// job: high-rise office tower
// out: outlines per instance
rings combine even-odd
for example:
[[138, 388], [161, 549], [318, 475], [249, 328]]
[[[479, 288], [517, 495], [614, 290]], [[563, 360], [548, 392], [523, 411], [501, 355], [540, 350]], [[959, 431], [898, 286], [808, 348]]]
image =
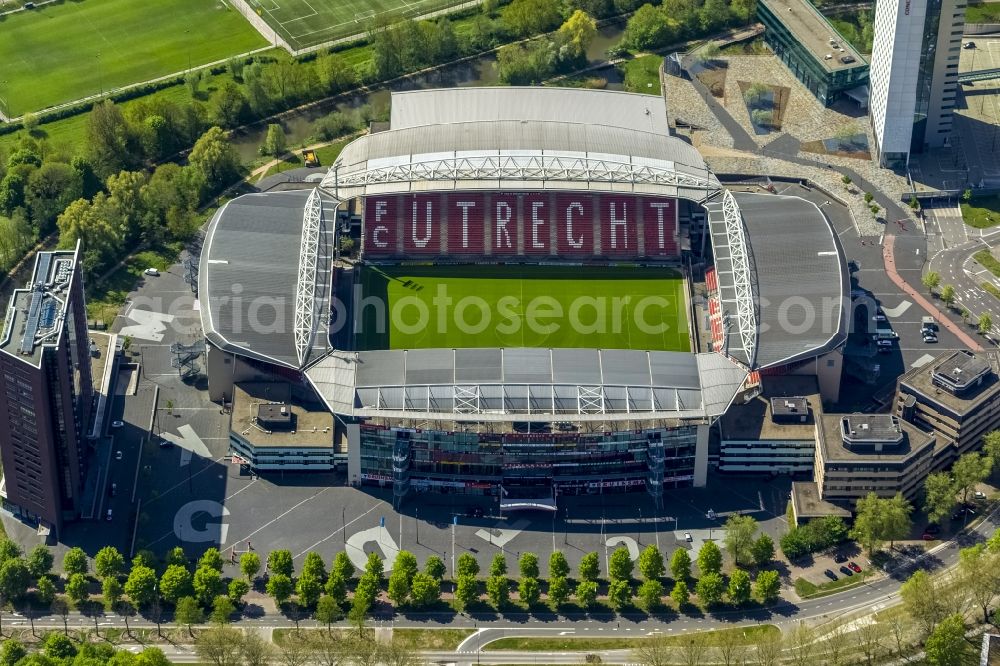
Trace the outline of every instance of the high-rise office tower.
[[64, 520], [79, 513], [87, 449], [84, 433], [91, 414], [93, 393], [79, 244], [74, 251], [39, 252], [28, 287], [14, 291], [6, 312], [0, 348], [0, 456], [3, 466], [3, 480], [0, 491], [5, 507], [26, 519], [58, 532]]
[[874, 43], [870, 66], [870, 118], [875, 138], [875, 152], [880, 165], [891, 168], [906, 167], [911, 153], [946, 145], [952, 130], [953, 112], [956, 101], [958, 68], [966, 4], [966, 0], [878, 0], [875, 10]]

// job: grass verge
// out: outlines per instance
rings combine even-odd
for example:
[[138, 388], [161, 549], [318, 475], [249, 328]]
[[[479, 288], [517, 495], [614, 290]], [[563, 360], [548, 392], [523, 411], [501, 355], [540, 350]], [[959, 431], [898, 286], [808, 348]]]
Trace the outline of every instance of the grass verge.
[[748, 645], [752, 644], [766, 636], [773, 635], [780, 635], [780, 630], [776, 625], [764, 624], [709, 631], [696, 634], [687, 634], [675, 636], [667, 636], [663, 638], [663, 642], [668, 645], [686, 645], [691, 639], [692, 635], [696, 635], [708, 645], [719, 645], [724, 640], [735, 634], [740, 638], [742, 644]]
[[474, 633], [474, 630], [458, 629], [394, 629], [392, 633], [392, 644], [411, 650], [455, 650], [460, 643]]
[[600, 638], [582, 637], [578, 638], [570, 637], [506, 637], [490, 643], [483, 647], [483, 651], [498, 651], [502, 650], [525, 651], [578, 651], [632, 649], [639, 646], [644, 638]]
[[982, 288], [993, 295], [996, 298], [1000, 299], [1000, 290], [994, 284], [987, 282], [982, 283]]
[[659, 68], [663, 57], [656, 55], [646, 55], [623, 62], [620, 66], [624, 73], [624, 86], [626, 91], [654, 95], [661, 95]]
[[794, 583], [795, 590], [799, 597], [805, 599], [825, 596], [843, 591], [860, 585], [864, 582], [864, 578], [860, 575], [849, 577], [842, 577], [838, 579], [825, 582], [818, 585], [802, 578], [797, 578]]
[[0, 40], [0, 62], [4, 62], [5, 96], [12, 116], [39, 109], [211, 62], [267, 45], [265, 41], [238, 12], [219, 0], [158, 0], [154, 2], [135, 2], [131, 0], [101, 0], [97, 2], [63, 2], [7, 16], [3, 25], [4, 39]]
[[990, 250], [982, 250], [974, 253], [974, 259], [996, 276], [1000, 278], [1000, 262], [991, 254]]
[[975, 197], [969, 202], [961, 202], [962, 217], [965, 223], [975, 228], [990, 228], [1000, 224], [1000, 195], [984, 197]]

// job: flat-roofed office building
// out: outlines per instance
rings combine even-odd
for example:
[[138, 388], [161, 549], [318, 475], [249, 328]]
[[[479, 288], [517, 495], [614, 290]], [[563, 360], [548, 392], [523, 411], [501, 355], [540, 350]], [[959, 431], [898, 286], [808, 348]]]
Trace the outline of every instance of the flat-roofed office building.
[[86, 468], [88, 448], [83, 437], [91, 415], [93, 392], [79, 243], [74, 251], [38, 252], [29, 284], [24, 288], [15, 290], [8, 305], [0, 347], [0, 369], [3, 385], [0, 395], [0, 458], [3, 464], [3, 477], [0, 492], [5, 508], [43, 529], [59, 531], [64, 521], [76, 517], [81, 510], [80, 495]]

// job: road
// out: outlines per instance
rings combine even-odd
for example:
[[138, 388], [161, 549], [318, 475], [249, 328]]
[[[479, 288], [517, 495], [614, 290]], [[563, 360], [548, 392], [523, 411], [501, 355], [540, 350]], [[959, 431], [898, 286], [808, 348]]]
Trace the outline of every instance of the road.
[[970, 239], [940, 250], [931, 257], [927, 270], [939, 273], [941, 277], [941, 285], [952, 285], [955, 289], [956, 305], [970, 312], [974, 322], [982, 312], [989, 313], [994, 323], [994, 333], [1000, 331], [1000, 300], [981, 288], [981, 283], [990, 282], [1000, 289], [1000, 280], [972, 258], [977, 251], [1000, 246], [1000, 229], [980, 235], [973, 235]]

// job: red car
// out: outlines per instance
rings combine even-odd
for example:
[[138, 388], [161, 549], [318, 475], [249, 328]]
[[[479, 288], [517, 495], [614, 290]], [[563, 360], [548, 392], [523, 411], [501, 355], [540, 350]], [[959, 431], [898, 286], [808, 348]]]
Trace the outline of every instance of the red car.
[[860, 573], [862, 570], [860, 566], [856, 563], [856, 562], [852, 561], [847, 565], [852, 571], [856, 573]]
[[922, 534], [922, 539], [925, 541], [931, 541], [935, 540], [935, 537], [931, 534], [926, 532]]

